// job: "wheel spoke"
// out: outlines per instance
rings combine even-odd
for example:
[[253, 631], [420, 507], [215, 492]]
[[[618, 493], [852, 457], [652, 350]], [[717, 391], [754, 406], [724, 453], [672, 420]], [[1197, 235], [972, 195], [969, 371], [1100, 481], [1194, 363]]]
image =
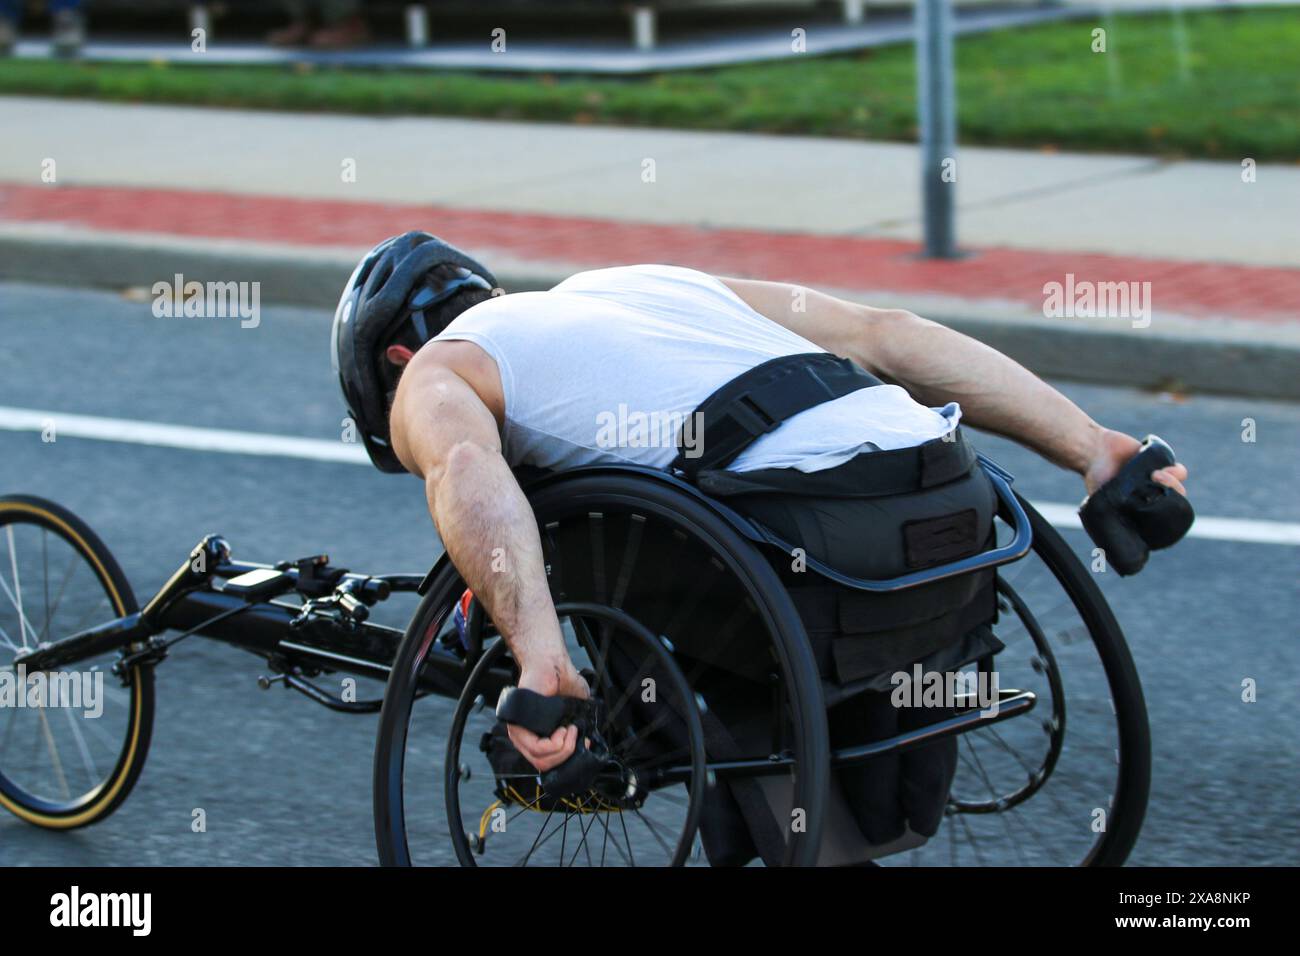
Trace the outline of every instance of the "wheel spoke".
[[[605, 859], [606, 855], [605, 848], [608, 844], [611, 831], [606, 818], [609, 814], [603, 813], [592, 814], [596, 816], [604, 831], [602, 842], [601, 863], [602, 869], [605, 865]], [[635, 864], [627, 853], [619, 845], [616, 838], [613, 844], [614, 849], [616, 850], [628, 866], [634, 866]], [[619, 813], [620, 819], [623, 814]]]
[[[589, 821], [584, 824], [584, 818], [588, 816], [594, 816], [595, 813], [583, 814], [580, 809], [587, 804], [585, 798], [579, 804], [577, 812], [577, 824], [581, 835], [578, 846], [575, 850], [570, 862], [571, 867], [576, 860], [579, 850], [584, 850], [589, 866], [592, 862], [587, 840], [588, 832], [594, 821]], [[563, 857], [560, 862], [563, 866]]]
[[18, 712], [18, 708], [11, 708], [4, 735], [3, 740], [0, 744], [0, 756], [4, 755], [7, 751], [10, 742], [13, 736], [13, 732]]
[[97, 726], [98, 721], [88, 720], [84, 724], [84, 729], [101, 744], [103, 751], [111, 755], [115, 749], [119, 746], [119, 743], [113, 740]]
[[50, 617], [48, 551], [48, 531], [42, 527], [42, 586], [44, 601], [45, 619], [40, 640], [44, 640], [44, 634], [48, 632]]
[[658, 829], [638, 808], [633, 811], [639, 820], [645, 824], [650, 833], [665, 851], [671, 859], [673, 855], [673, 850], [664, 840], [660, 835]]
[[11, 566], [14, 585], [14, 591], [10, 590], [8, 583], [0, 575], [0, 586], [16, 610], [19, 618], [23, 651], [29, 649], [27, 641], [27, 633], [30, 629], [34, 640], [39, 631], [27, 620], [22, 603], [21, 585], [19, 578], [12, 523], [5, 526], [10, 552]]
[[102, 618], [104, 615], [102, 609], [108, 599], [102, 596], [99, 601], [83, 614], [68, 632], [68, 635], [77, 633], [90, 623], [94, 618]]
[[84, 767], [92, 787], [98, 783], [100, 779], [92, 757], [87, 746], [86, 741], [70, 708], [63, 707], [64, 712], [67, 718]]
[[714, 590], [720, 569], [713, 561], [707, 561], [707, 573], [700, 574], [690, 592], [678, 605], [675, 612], [663, 629], [664, 634], [676, 634], [687, 621], [691, 619], [706, 596]]
[[610, 708], [606, 719], [608, 724], [613, 725], [617, 716], [630, 701], [637, 691], [641, 678], [646, 675], [653, 660], [653, 654], [646, 657], [627, 683], [627, 688], [614, 706]]
[[11, 650], [17, 653], [23, 652], [24, 648], [14, 643], [12, 639], [4, 629], [3, 627], [0, 627], [0, 640]]
[[624, 839], [630, 861], [630, 866], [635, 867], [636, 865], [629, 833], [628, 833], [625, 814], [619, 813], [619, 820], [623, 831]]
[[[1015, 834], [1011, 829], [1010, 823], [1005, 812], [1000, 811], [993, 814], [1000, 819], [1006, 829], [1011, 842], [1021, 863], [1027, 865], [1027, 861], [1020, 843]], [[970, 747], [973, 757], [980, 766], [983, 773], [983, 765], [972, 743]], [[989, 786], [990, 794], [995, 801], [999, 799], [999, 795], [993, 787]], [[987, 774], [983, 774], [987, 782]]]
[[48, 720], [45, 713], [45, 709], [42, 705], [38, 710], [40, 729], [43, 734], [52, 762], [53, 769], [64, 795], [65, 799], [71, 799], [71, 791], [68, 784]]
[[600, 860], [600, 867], [604, 868], [605, 864], [609, 835], [609, 829], [602, 816], [600, 822], [603, 830], [601, 851]]
[[[967, 735], [961, 735], [961, 741], [971, 753], [971, 758], [962, 757], [968, 767], [972, 767], [980, 777], [991, 795], [995, 800], [1000, 799], [1000, 795], [994, 786]], [[960, 746], [958, 750], [959, 756], [963, 754]], [[974, 763], [970, 762], [973, 757]]]
[[613, 607], [621, 609], [638, 558], [646, 520], [644, 516], [632, 513], [629, 517], [629, 531], [623, 554], [611, 603]]
[[[1072, 598], [1067, 594], [1049, 609], [1043, 612], [1034, 612], [1033, 617], [1039, 622], [1050, 620], [1054, 614], [1068, 607], [1074, 609]], [[1027, 629], [1026, 622], [1017, 614], [1015, 624], [1018, 628]], [[1044, 634], [1050, 632], [1051, 628], [1043, 627]]]
[[568, 831], [568, 823], [572, 814], [566, 811], [562, 823], [562, 830], [561, 843], [559, 855], [560, 864], [562, 867], [565, 854]]
[[42, 640], [48, 639], [53, 617], [57, 612], [61, 603], [66, 587], [79, 563], [78, 559], [80, 555], [74, 551], [71, 556], [53, 603], [53, 607], [48, 607], [45, 628], [42, 634]]
[[959, 814], [955, 817], [962, 828], [966, 836], [977, 863], [981, 866], [985, 866], [984, 858], [979, 849], [978, 843], [970, 826], [964, 815]]
[[647, 738], [676, 715], [670, 706], [663, 709], [650, 721], [645, 726], [637, 728], [635, 740], [632, 742], [636, 745], [649, 744]]
[[993, 726], [988, 726], [980, 729], [991, 735], [998, 744], [1019, 763], [1026, 773], [1033, 774], [1038, 773], [1041, 767], [1034, 767], [1017, 751], [1006, 742]]
[[689, 807], [690, 803], [689, 797], [676, 793], [668, 789], [660, 789], [654, 791], [656, 801], [663, 801], [679, 807], [685, 808]]
[[1054, 854], [1037, 829], [1031, 824], [1029, 815], [1023, 811], [1027, 808], [1023, 805], [1017, 805], [1008, 811], [1016, 814], [1016, 818], [1024, 825], [1025, 829], [1043, 849], [1046, 855], [1052, 857]]
[[594, 599], [597, 604], [606, 604], [606, 589], [604, 533], [604, 515], [598, 512], [590, 512], [588, 516], [589, 541], [592, 565], [592, 579]]
[[[514, 865], [519, 866], [527, 866], [528, 861], [536, 850], [550, 838], [550, 835], [543, 840], [543, 834], [547, 826], [555, 815], [555, 810], [547, 811], [537, 835], [526, 854]], [[551, 836], [560, 831], [560, 827], [552, 831]], [[567, 822], [567, 812], [566, 814], [563, 822]], [[563, 846], [560, 853], [563, 854]]]

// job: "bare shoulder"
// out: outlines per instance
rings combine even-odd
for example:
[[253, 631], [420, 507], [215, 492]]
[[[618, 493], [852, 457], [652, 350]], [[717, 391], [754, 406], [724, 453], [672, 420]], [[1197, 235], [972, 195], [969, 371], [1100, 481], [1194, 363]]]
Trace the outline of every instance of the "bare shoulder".
[[495, 360], [482, 348], [474, 343], [458, 339], [429, 342], [416, 353], [403, 376], [438, 377], [450, 372], [467, 383], [500, 424], [504, 422], [505, 403], [500, 374]]

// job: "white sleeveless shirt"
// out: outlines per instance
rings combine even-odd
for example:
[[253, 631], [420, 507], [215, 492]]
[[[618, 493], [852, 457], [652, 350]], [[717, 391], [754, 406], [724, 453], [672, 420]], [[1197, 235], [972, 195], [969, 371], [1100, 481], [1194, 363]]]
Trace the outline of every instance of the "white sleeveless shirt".
[[[510, 466], [528, 465], [557, 470], [587, 465], [621, 463], [666, 468], [676, 455], [677, 430], [686, 422], [688, 439], [696, 442], [689, 415], [707, 396], [739, 374], [777, 356], [826, 351], [752, 309], [722, 282], [699, 271], [671, 266], [641, 265], [582, 272], [543, 292], [522, 292], [491, 298], [463, 312], [435, 339], [470, 341], [485, 350], [497, 363], [505, 399], [503, 453]], [[813, 472], [836, 466], [863, 452], [909, 447], [942, 436], [956, 427], [961, 413], [955, 402], [936, 410], [917, 404], [901, 387], [885, 385], [861, 390], [804, 411], [757, 440], [728, 467], [735, 472], [778, 467]]]

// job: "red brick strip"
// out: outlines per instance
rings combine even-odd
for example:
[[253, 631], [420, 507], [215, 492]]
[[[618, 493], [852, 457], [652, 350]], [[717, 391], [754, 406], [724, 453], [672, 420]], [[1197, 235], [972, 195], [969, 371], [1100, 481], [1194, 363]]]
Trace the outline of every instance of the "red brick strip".
[[314, 246], [367, 247], [387, 235], [424, 227], [474, 251], [495, 251], [522, 260], [558, 262], [591, 267], [623, 263], [652, 262], [687, 265], [719, 274], [797, 280], [814, 286], [1014, 301], [1037, 307], [1043, 304], [1045, 282], [1064, 282], [1068, 272], [1079, 282], [1151, 282], [1151, 300], [1157, 312], [1275, 322], [1295, 321], [1300, 300], [1300, 269], [1181, 261], [1096, 254], [984, 248], [957, 262], [919, 260], [914, 243], [893, 240], [725, 228], [719, 229], [420, 205], [286, 198], [193, 191], [109, 187], [0, 185], [0, 221], [67, 225], [89, 229]]

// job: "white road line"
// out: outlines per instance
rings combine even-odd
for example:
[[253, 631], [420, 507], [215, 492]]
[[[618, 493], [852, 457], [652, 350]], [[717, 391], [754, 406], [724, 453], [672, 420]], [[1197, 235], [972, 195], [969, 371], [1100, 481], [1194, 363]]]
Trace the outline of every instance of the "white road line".
[[84, 438], [200, 451], [282, 457], [353, 464], [369, 464], [368, 456], [360, 444], [210, 428], [185, 426], [71, 414], [0, 406], [0, 429], [43, 432], [46, 427], [53, 427], [55, 440], [65, 437]]
[[[72, 437], [221, 453], [271, 456], [359, 465], [369, 464], [368, 456], [359, 444], [258, 433], [127, 420], [0, 406], [0, 429], [39, 432], [53, 425], [56, 438]], [[1300, 545], [1300, 523], [1205, 516], [1198, 516], [1189, 537], [1259, 544]], [[1059, 528], [1080, 528], [1076, 505], [1034, 501], [1035, 506], [1051, 524]]]
[[[1188, 537], [1262, 544], [1300, 545], [1300, 523], [1205, 516], [1198, 514]], [[1082, 528], [1075, 505], [1034, 501], [1034, 507], [1056, 528]]]

